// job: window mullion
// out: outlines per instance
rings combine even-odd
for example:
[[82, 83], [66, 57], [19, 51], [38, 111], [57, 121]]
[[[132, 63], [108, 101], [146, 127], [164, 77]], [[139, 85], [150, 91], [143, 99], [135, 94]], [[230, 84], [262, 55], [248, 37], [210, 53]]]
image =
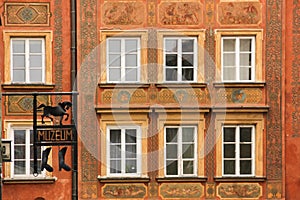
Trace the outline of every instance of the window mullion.
[[25, 134], [25, 152], [26, 150], [25, 155], [25, 167], [26, 175], [29, 175], [30, 173], [30, 130], [28, 129], [26, 129]]

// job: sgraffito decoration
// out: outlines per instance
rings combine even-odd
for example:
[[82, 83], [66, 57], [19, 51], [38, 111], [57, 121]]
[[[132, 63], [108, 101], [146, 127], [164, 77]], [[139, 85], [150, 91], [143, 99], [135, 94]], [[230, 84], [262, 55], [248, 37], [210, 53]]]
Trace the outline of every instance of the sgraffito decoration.
[[248, 199], [246, 198], [253, 199], [253, 198], [258, 199], [262, 194], [262, 187], [257, 183], [220, 183], [217, 187], [217, 194], [220, 198], [233, 199]]
[[103, 24], [106, 25], [142, 25], [144, 22], [144, 16], [146, 12], [146, 9], [144, 4], [145, 3], [136, 1], [116, 2], [114, 2], [108, 1], [104, 3], [102, 10], [103, 10], [102, 14]]
[[203, 104], [207, 103], [208, 95], [209, 95], [207, 91], [208, 90], [196, 89], [188, 89], [184, 88], [186, 89], [176, 89], [172, 90], [168, 89], [162, 89], [158, 94], [158, 102], [162, 104], [174, 103], [177, 104], [186, 104], [198, 102], [198, 103]]
[[218, 90], [217, 91], [216, 95], [217, 94], [216, 98], [217, 102], [237, 103], [254, 104], [259, 104], [263, 103], [263, 93], [262, 89], [256, 88], [226, 88], [226, 89], [225, 93], [222, 89]]
[[188, 26], [193, 25], [198, 25], [202, 24], [202, 4], [199, 2], [162, 2], [159, 6], [159, 21], [161, 25], [184, 25]]
[[[25, 96], [7, 96], [6, 99], [6, 114], [9, 115], [32, 115], [33, 109], [33, 97]], [[50, 105], [50, 100], [48, 96], [38, 96], [37, 99], [37, 103], [38, 105], [43, 104]]]
[[204, 194], [204, 188], [201, 184], [197, 183], [187, 183], [183, 184], [171, 183], [163, 183], [160, 188], [160, 193], [163, 198], [174, 198], [187, 199], [191, 199], [195, 198], [197, 199], [201, 198]]
[[50, 24], [50, 7], [49, 3], [5, 3], [5, 9], [4, 13], [5, 21], [5, 26], [49, 26]]
[[106, 198], [116, 198], [120, 199], [125, 198], [133, 198], [131, 199], [138, 198], [143, 198], [146, 194], [146, 189], [144, 185], [142, 184], [108, 184], [104, 186], [102, 190], [102, 196], [104, 196]]
[[211, 199], [215, 198], [215, 184], [213, 183], [207, 183], [206, 186], [206, 198], [211, 198]]
[[268, 199], [281, 199], [282, 197], [281, 190], [282, 192], [282, 183], [280, 182], [274, 182], [272, 183], [268, 183], [267, 186], [267, 195]]
[[244, 24], [247, 25], [256, 25], [260, 23], [262, 19], [262, 4], [259, 2], [222, 2], [220, 3], [219, 3], [217, 8], [218, 12], [218, 20], [221, 25], [237, 25], [239, 26]]
[[148, 103], [147, 94], [143, 89], [136, 89], [132, 90], [128, 89], [129, 90], [113, 89], [106, 89], [102, 94], [102, 99], [101, 97], [102, 104], [122, 104], [141, 103], [139, 104]]

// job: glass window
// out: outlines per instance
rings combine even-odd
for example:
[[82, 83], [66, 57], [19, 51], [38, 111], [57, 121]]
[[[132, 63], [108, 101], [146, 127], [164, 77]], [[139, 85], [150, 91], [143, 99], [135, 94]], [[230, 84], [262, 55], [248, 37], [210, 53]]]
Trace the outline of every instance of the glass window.
[[189, 37], [180, 38], [176, 37], [165, 37], [164, 40], [164, 78], [166, 82], [192, 82], [196, 81], [197, 67], [197, 39], [194, 37], [189, 38]]
[[166, 126], [165, 129], [165, 175], [168, 176], [192, 176], [196, 175], [197, 171], [197, 162], [196, 157], [197, 159], [196, 153], [197, 155], [196, 127], [192, 126]]

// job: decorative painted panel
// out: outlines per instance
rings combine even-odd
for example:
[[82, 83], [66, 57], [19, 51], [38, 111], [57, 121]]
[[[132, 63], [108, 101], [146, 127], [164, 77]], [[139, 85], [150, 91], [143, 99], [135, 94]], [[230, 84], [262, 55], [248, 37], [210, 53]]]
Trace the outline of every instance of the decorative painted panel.
[[202, 11], [203, 11], [202, 4], [199, 2], [192, 1], [190, 2], [177, 2], [163, 1], [159, 6], [159, 23], [164, 26], [172, 25], [181, 26], [190, 26], [201, 25], [203, 20]]
[[260, 23], [262, 19], [262, 4], [259, 2], [222, 2], [217, 6], [218, 22], [222, 25], [238, 25], [236, 26], [245, 25], [256, 25]]
[[215, 195], [216, 191], [215, 190], [216, 188], [214, 183], [207, 183], [206, 186], [206, 198], [211, 198], [211, 199], [215, 198]]
[[[33, 97], [29, 96], [7, 96], [6, 99], [6, 114], [9, 115], [32, 115], [33, 107]], [[50, 105], [50, 101], [48, 97], [46, 96], [38, 96], [37, 98], [37, 102], [38, 106], [40, 104]]]
[[262, 89], [254, 88], [226, 88], [225, 93], [223, 88], [217, 90], [217, 94], [216, 96], [217, 102], [237, 103], [252, 104], [258, 104], [263, 103], [263, 93]]
[[5, 3], [5, 9], [4, 13], [5, 19], [5, 26], [49, 26], [50, 22], [50, 7], [49, 3]]
[[270, 181], [267, 185], [267, 195], [268, 199], [281, 199], [282, 197], [282, 192], [281, 194], [282, 188], [282, 183], [280, 182], [276, 182], [270, 183]]
[[238, 199], [236, 198], [243, 199], [249, 199], [247, 198], [254, 199], [258, 199], [261, 195], [262, 197], [262, 187], [257, 183], [220, 183], [217, 187], [217, 194], [220, 198], [233, 199]]
[[145, 184], [108, 184], [104, 186], [102, 190], [102, 196], [104, 196], [106, 198], [116, 198], [121, 199], [126, 198], [130, 198], [134, 199], [139, 198], [144, 198], [146, 194], [146, 189], [144, 185]]
[[198, 103], [202, 104], [207, 103], [208, 97], [209, 94], [208, 94], [207, 90], [202, 89], [188, 88], [190, 89], [184, 88], [186, 89], [176, 89], [172, 90], [168, 89], [162, 89], [158, 94], [158, 99], [157, 101], [161, 104], [175, 103], [176, 104], [193, 104]]
[[93, 183], [86, 183], [86, 182], [83, 184], [81, 184], [81, 199], [96, 199], [97, 197], [97, 193], [98, 189], [97, 188], [97, 184]]
[[105, 1], [102, 7], [102, 23], [105, 25], [113, 25], [111, 26], [120, 25], [143, 25], [145, 22], [145, 18], [144, 16], [146, 12], [146, 7], [142, 1], [113, 1], [115, 2], [109, 1]]
[[101, 100], [103, 104], [126, 104], [141, 103], [139, 104], [148, 103], [147, 94], [143, 89], [137, 89], [129, 90], [131, 89], [126, 90], [116, 89], [106, 89], [102, 94], [102, 100]]
[[204, 187], [199, 183], [186, 183], [182, 184], [174, 183], [163, 183], [160, 188], [160, 193], [162, 197], [167, 199], [170, 198], [189, 199], [197, 199], [201, 198], [204, 194]]

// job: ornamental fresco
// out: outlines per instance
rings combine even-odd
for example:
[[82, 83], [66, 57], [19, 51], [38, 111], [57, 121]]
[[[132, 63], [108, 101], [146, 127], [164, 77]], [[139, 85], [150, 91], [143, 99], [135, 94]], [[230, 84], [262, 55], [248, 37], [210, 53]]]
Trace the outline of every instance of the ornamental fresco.
[[233, 198], [231, 199], [241, 198], [245, 199], [250, 198], [259, 198], [262, 194], [262, 190], [261, 186], [257, 183], [252, 183], [254, 184], [248, 183], [220, 183], [218, 187], [217, 185], [217, 190], [218, 196], [220, 196], [222, 198]]
[[142, 184], [108, 184], [110, 185], [105, 185], [103, 188], [103, 196], [106, 198], [143, 198], [146, 194], [146, 189], [144, 185]]
[[203, 191], [204, 189], [202, 185], [201, 184], [193, 183], [186, 183], [182, 184], [172, 183], [163, 183], [160, 188], [160, 193], [163, 198], [175, 198], [186, 199], [197, 198], [197, 199], [202, 197], [204, 193]]
[[218, 89], [216, 94], [216, 98], [217, 102], [222, 103], [222, 102], [233, 103], [242, 103], [255, 104], [259, 104], [263, 103], [263, 90], [258, 88], [226, 88], [226, 89], [225, 93], [223, 89]]
[[[9, 115], [32, 115], [33, 107], [33, 97], [29, 96], [7, 96], [6, 99], [6, 114]], [[48, 105], [50, 104], [49, 97], [47, 96], [38, 96], [37, 99], [37, 103], [38, 105], [43, 103], [44, 104]]]

